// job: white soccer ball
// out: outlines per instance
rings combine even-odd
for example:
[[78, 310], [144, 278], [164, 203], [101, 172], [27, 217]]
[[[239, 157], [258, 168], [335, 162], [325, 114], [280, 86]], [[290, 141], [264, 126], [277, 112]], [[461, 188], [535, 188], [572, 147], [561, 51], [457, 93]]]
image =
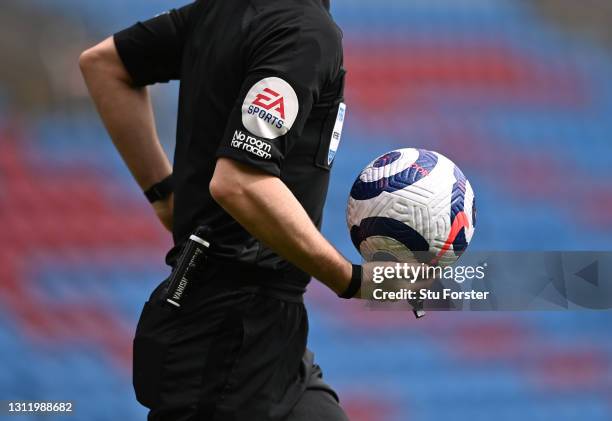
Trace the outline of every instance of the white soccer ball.
[[353, 244], [366, 261], [392, 261], [447, 266], [454, 263], [466, 249], [474, 234], [476, 209], [474, 193], [470, 184], [460, 169], [450, 160], [439, 153], [421, 149], [406, 148], [390, 152], [374, 160], [360, 173], [351, 190], [347, 208], [347, 222]]

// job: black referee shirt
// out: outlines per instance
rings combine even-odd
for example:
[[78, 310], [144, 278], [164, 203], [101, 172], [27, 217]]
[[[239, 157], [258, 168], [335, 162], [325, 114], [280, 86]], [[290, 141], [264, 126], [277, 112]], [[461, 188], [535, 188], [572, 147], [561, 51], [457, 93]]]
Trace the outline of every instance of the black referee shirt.
[[280, 178], [298, 199], [316, 225], [320, 226], [331, 166], [340, 139], [345, 110], [343, 102], [344, 74], [342, 63], [341, 33], [330, 16], [327, 1], [319, 0], [207, 0], [195, 2], [120, 31], [114, 38], [119, 55], [136, 85], [143, 86], [175, 79], [180, 80], [180, 89], [174, 170], [175, 189], [174, 238], [177, 250], [196, 227], [205, 223], [213, 229], [211, 236], [219, 256], [247, 264], [291, 273], [296, 283], [305, 286], [309, 277], [284, 260], [248, 233], [214, 201], [208, 190], [217, 157], [227, 157], [252, 166]]

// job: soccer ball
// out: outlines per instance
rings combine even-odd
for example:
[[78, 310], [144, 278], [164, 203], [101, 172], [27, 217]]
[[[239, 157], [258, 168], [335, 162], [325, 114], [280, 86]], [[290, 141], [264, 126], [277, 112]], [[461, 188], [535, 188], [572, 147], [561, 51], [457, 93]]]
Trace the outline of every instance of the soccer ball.
[[386, 153], [373, 161], [360, 173], [351, 190], [347, 208], [347, 222], [352, 242], [366, 261], [391, 261], [446, 266], [453, 264], [466, 249], [474, 233], [476, 218], [475, 198], [471, 185], [462, 172], [452, 161], [439, 153], [421, 149], [405, 148]]

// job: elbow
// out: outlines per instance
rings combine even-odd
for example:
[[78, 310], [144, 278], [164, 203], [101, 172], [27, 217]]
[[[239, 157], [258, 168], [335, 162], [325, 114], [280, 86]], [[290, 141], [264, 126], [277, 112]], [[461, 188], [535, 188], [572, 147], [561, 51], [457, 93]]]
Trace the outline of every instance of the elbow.
[[113, 38], [111, 37], [84, 51], [80, 54], [78, 63], [84, 78], [87, 79], [93, 75], [100, 75], [108, 78], [119, 79], [128, 82], [129, 78], [116, 49]]
[[236, 198], [240, 196], [242, 191], [242, 185], [229, 174], [227, 174], [222, 171], [215, 170], [214, 174], [209, 185], [209, 191], [213, 199], [223, 208], [231, 207], [232, 203], [234, 203]]
[[243, 170], [242, 171], [237, 163], [225, 158], [220, 158], [217, 162], [214, 173], [208, 187], [211, 196], [222, 208], [229, 210], [233, 208], [247, 196], [248, 196], [249, 190], [246, 186], [250, 180]]
[[84, 51], [80, 54], [78, 63], [82, 74], [86, 76], [96, 69], [100, 64], [102, 60], [102, 55], [99, 50], [99, 46], [95, 46]]
[[260, 194], [262, 190], [269, 188], [267, 184], [263, 186], [261, 183], [268, 179], [277, 178], [241, 163], [228, 158], [220, 157], [217, 162], [214, 173], [209, 185], [209, 191], [213, 199], [221, 206], [227, 210], [237, 209], [254, 200]]
[[223, 186], [222, 182], [216, 171], [212, 178], [209, 184], [209, 192], [211, 196], [218, 204], [222, 205], [221, 201], [222, 202], [227, 195], [227, 188]]

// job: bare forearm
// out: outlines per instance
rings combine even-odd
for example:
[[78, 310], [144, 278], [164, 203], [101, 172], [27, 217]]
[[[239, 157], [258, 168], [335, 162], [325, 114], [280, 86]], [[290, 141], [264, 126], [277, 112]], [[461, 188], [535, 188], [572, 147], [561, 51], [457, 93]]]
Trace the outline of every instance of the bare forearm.
[[239, 188], [227, 189], [217, 185], [214, 176], [211, 185], [211, 191], [216, 200], [244, 227], [253, 235], [262, 241], [286, 259], [321, 281], [337, 293], [344, 292], [349, 284], [352, 269], [351, 265], [318, 231], [297, 199], [280, 179], [256, 172], [237, 163], [221, 159], [216, 166], [239, 166], [242, 171], [233, 173], [239, 180], [224, 180], [234, 187], [239, 186]]
[[146, 88], [136, 88], [131, 85], [131, 81], [118, 55], [111, 37], [83, 53], [80, 59], [80, 64], [84, 78], [91, 96], [104, 123], [117, 149], [139, 185], [144, 190], [171, 173], [171, 165], [158, 139], [151, 102]]

